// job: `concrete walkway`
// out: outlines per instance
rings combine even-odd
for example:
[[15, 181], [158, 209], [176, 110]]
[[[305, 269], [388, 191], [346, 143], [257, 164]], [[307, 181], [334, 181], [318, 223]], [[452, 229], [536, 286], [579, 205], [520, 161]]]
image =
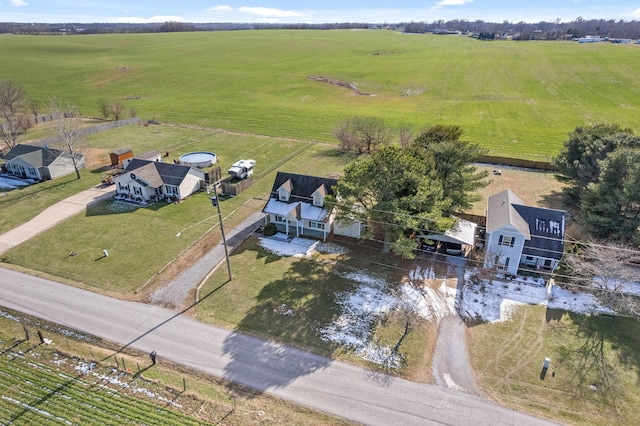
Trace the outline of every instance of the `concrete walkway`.
[[71, 217], [85, 210], [89, 206], [111, 197], [115, 194], [115, 185], [105, 186], [100, 184], [60, 201], [46, 209], [29, 221], [1, 235], [0, 236], [0, 254], [1, 254], [39, 234], [53, 227]]

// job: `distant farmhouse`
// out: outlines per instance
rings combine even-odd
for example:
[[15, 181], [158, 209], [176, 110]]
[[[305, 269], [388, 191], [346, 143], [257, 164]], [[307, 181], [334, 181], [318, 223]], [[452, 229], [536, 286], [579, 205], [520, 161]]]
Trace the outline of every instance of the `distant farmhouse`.
[[556, 268], [563, 254], [565, 223], [565, 211], [523, 205], [523, 201], [508, 189], [488, 197], [485, 258], [484, 263], [485, 268], [500, 270], [510, 274], [516, 274], [520, 266], [536, 270], [540, 269], [552, 271]]
[[325, 203], [326, 197], [334, 195], [333, 188], [336, 183], [336, 179], [278, 172], [274, 182], [269, 200], [263, 209], [265, 217], [265, 224], [273, 223], [280, 232], [297, 237], [305, 235], [325, 240], [333, 229], [334, 234], [358, 238], [362, 231], [362, 224], [357, 221], [340, 222], [335, 220], [332, 211], [332, 207]]
[[[22, 144], [18, 144], [5, 155], [5, 171], [10, 174], [22, 178], [28, 178], [41, 181], [54, 179], [76, 172], [73, 157], [67, 152], [51, 148]], [[76, 163], [80, 168], [84, 166], [84, 157], [80, 154], [75, 154]]]
[[139, 202], [146, 202], [159, 200], [178, 201], [187, 197], [200, 190], [205, 181], [205, 172], [197, 168], [178, 164], [163, 163], [159, 161], [155, 161], [134, 158], [127, 159], [128, 163], [123, 172], [113, 179], [116, 186], [116, 199], [121, 199]]

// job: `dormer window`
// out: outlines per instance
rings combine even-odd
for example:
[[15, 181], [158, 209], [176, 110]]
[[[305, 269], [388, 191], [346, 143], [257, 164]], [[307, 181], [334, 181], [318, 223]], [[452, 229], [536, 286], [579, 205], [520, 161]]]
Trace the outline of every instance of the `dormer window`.
[[291, 180], [288, 180], [282, 184], [277, 190], [278, 194], [278, 198], [281, 202], [282, 201], [288, 202], [292, 191], [293, 190], [293, 186]]
[[324, 199], [327, 193], [325, 185], [323, 184], [312, 193], [313, 204], [314, 206], [323, 207], [324, 203]]

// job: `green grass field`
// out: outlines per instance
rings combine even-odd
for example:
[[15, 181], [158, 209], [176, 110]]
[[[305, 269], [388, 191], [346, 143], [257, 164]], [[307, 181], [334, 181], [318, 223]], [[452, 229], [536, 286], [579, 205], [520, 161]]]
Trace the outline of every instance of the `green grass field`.
[[[615, 424], [636, 424], [640, 405], [640, 390], [638, 386], [640, 336], [637, 319], [601, 316], [587, 316], [561, 311], [548, 310], [542, 306], [523, 306], [518, 308], [512, 319], [506, 322], [473, 326], [468, 330], [470, 358], [475, 369], [479, 383], [487, 394], [501, 403], [570, 424], [610, 425]], [[551, 367], [543, 381], [540, 376], [545, 357], [551, 358]]]
[[[459, 124], [465, 129], [467, 138], [488, 148], [492, 154], [537, 159], [555, 156], [567, 133], [578, 126], [597, 121], [638, 128], [640, 123], [636, 98], [640, 80], [636, 65], [638, 46], [563, 42], [483, 42], [460, 36], [407, 35], [386, 31], [250, 31], [53, 37], [37, 36], [4, 36], [0, 51], [4, 64], [0, 78], [14, 80], [24, 85], [29, 96], [44, 104], [52, 94], [79, 105], [86, 115], [98, 115], [98, 99], [118, 99], [143, 118], [309, 140], [332, 141], [331, 131], [341, 119], [354, 115], [383, 117], [390, 126], [408, 125], [417, 130], [435, 124]], [[349, 82], [373, 96], [356, 95], [349, 90], [307, 79], [315, 74]]]

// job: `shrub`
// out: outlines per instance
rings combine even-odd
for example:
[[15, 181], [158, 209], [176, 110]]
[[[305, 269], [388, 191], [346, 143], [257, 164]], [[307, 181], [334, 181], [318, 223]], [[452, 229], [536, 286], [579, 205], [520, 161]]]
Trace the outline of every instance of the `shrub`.
[[273, 223], [269, 223], [264, 226], [263, 231], [264, 235], [268, 236], [272, 236], [276, 234], [277, 233], [277, 229], [275, 225]]

